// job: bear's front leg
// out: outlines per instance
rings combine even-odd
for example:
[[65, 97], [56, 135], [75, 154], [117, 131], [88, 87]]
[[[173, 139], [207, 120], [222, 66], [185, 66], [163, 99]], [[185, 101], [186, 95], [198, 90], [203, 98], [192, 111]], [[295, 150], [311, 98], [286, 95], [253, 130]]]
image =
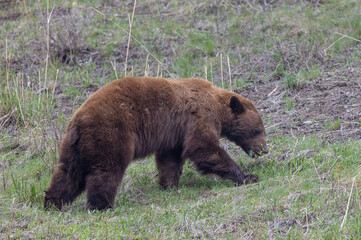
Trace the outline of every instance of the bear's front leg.
[[231, 180], [239, 184], [245, 184], [257, 182], [259, 177], [257, 175], [247, 174], [243, 173], [242, 171], [235, 161], [228, 155], [226, 151], [219, 146], [215, 144], [208, 144], [206, 145], [202, 144], [202, 146], [194, 146], [189, 150], [187, 154], [190, 159], [195, 165], [198, 171], [204, 174], [215, 174], [225, 179]]

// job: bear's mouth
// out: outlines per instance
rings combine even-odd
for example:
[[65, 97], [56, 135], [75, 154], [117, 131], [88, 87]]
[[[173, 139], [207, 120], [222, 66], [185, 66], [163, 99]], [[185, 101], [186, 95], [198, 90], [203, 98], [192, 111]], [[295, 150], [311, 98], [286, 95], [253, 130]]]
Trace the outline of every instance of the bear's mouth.
[[251, 149], [251, 148], [241, 144], [236, 144], [239, 145], [246, 153], [246, 154], [255, 159], [256, 159], [260, 156], [264, 155], [268, 152], [265, 152], [258, 150], [259, 151], [255, 150]]
[[248, 153], [249, 156], [255, 159], [256, 159], [260, 156], [263, 155], [259, 152], [255, 152], [257, 151], [250, 150]]
[[264, 154], [260, 151], [256, 151], [249, 149], [245, 150], [245, 152], [251, 157], [255, 159], [259, 158], [258, 157], [263, 155]]
[[268, 150], [266, 146], [264, 146], [260, 151], [259, 148], [255, 149], [252, 148], [244, 145], [240, 145], [240, 146], [247, 154], [248, 155], [253, 158], [256, 159], [261, 156], [266, 155], [268, 152]]

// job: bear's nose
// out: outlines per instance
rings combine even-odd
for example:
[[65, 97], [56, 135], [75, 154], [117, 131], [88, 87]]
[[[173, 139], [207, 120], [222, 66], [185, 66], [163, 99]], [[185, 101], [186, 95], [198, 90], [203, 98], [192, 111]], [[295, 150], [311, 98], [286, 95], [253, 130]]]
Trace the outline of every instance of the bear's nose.
[[262, 154], [267, 154], [268, 153], [268, 149], [267, 146], [264, 146], [262, 149]]

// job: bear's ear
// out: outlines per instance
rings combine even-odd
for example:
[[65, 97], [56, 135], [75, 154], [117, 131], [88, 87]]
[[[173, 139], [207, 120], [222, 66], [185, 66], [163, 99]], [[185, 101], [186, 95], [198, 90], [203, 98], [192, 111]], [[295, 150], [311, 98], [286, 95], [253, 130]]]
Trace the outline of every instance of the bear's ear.
[[232, 112], [239, 114], [242, 114], [240, 113], [244, 112], [244, 107], [243, 105], [236, 96], [232, 96], [230, 100], [230, 106], [232, 110]]

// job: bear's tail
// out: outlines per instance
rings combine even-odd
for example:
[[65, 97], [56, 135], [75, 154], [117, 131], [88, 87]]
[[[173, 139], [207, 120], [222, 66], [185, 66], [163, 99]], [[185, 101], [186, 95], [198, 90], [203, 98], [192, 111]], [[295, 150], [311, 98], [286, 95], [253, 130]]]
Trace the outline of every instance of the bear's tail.
[[59, 153], [59, 160], [52, 178], [50, 187], [45, 191], [44, 204], [44, 208], [47, 209], [53, 206], [60, 210], [65, 204], [70, 203], [85, 189], [85, 178], [87, 173], [87, 169], [81, 156], [78, 144], [80, 140], [80, 136], [76, 124], [70, 124], [60, 146]]

